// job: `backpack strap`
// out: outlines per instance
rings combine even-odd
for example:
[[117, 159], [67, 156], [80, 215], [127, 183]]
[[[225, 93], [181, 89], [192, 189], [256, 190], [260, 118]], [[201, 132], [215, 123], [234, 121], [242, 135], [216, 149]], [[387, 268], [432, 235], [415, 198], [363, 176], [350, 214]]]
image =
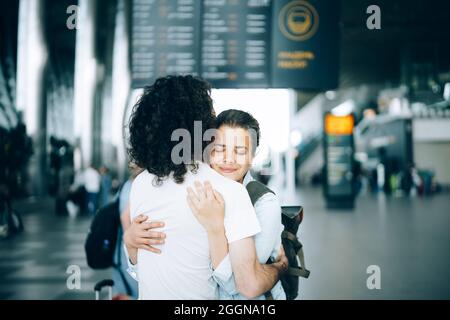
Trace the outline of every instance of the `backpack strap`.
[[290, 232], [286, 231], [283, 231], [282, 236], [283, 239], [286, 239], [292, 242], [294, 246], [299, 263], [300, 266], [297, 268], [290, 267], [287, 272], [290, 275], [299, 277], [308, 278], [310, 273], [310, 271], [306, 269], [305, 261], [304, 257], [303, 246], [296, 236]]
[[254, 206], [257, 201], [263, 196], [266, 194], [270, 193], [275, 194], [273, 191], [266, 186], [260, 182], [256, 181], [250, 181], [246, 186], [247, 191], [249, 195], [253, 206]]
[[310, 272], [310, 271], [306, 269], [305, 261], [304, 257], [303, 246], [298, 250], [297, 255], [298, 259], [299, 257], [300, 265], [299, 272], [299, 276], [305, 278], [309, 278]]
[[[274, 192], [265, 185], [257, 181], [250, 181], [246, 186], [247, 191], [249, 195], [253, 206], [257, 203], [256, 202], [266, 194], [270, 193], [275, 194]], [[269, 291], [265, 293], [265, 296], [266, 300], [274, 300], [270, 290]], [[268, 264], [271, 263], [271, 257], [267, 262]]]
[[309, 278], [309, 276], [310, 272], [307, 270], [299, 267], [297, 268], [289, 267], [287, 271], [287, 273], [289, 276], [293, 276], [305, 278], [305, 279]]

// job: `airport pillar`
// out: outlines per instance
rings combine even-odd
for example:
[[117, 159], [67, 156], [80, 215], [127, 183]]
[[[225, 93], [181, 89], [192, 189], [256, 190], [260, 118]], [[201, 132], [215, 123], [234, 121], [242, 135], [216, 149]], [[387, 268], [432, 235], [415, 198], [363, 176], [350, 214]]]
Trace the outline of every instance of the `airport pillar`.
[[102, 70], [98, 65], [95, 53], [95, 16], [96, 0], [79, 0], [77, 19], [77, 32], [76, 41], [75, 64], [74, 106], [74, 125], [75, 137], [79, 144], [77, 147], [80, 154], [80, 160], [79, 167], [74, 169], [79, 170], [89, 166], [93, 160], [93, 156], [92, 152], [93, 148], [93, 118], [95, 102], [95, 95], [97, 84], [97, 80]]
[[47, 168], [46, 141], [46, 117], [44, 87], [43, 88], [47, 57], [48, 53], [43, 33], [43, 27], [41, 21], [42, 12], [44, 8], [42, 0], [21, 0], [19, 7], [18, 48], [17, 77], [17, 108], [23, 115], [23, 120], [27, 128], [28, 134], [32, 137], [34, 153], [29, 166], [29, 175], [34, 178], [30, 180], [30, 192], [35, 195], [41, 195], [45, 193], [46, 189], [45, 179]]
[[118, 177], [122, 182], [125, 177], [127, 169], [127, 160], [126, 143], [125, 139], [128, 120], [127, 114], [128, 104], [133, 103], [130, 99], [131, 95], [131, 76], [129, 64], [130, 31], [128, 26], [130, 25], [129, 16], [129, 1], [125, 0], [119, 0], [117, 6], [117, 11], [114, 43], [113, 56], [112, 85], [112, 119], [111, 123], [112, 129], [112, 144], [116, 150], [117, 162], [117, 169]]
[[297, 108], [297, 92], [294, 90], [289, 90], [289, 140], [288, 148], [285, 165], [286, 171], [286, 201], [291, 202], [295, 201], [296, 181], [295, 154], [295, 148], [290, 137], [293, 129], [293, 120], [295, 116]]

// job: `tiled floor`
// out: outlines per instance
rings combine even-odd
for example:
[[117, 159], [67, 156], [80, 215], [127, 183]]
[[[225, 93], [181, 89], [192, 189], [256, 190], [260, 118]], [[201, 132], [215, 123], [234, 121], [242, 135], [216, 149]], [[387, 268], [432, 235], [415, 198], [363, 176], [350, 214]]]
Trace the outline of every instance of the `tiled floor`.
[[[304, 245], [308, 268], [312, 271], [309, 279], [301, 281], [301, 298], [306, 299], [450, 299], [450, 218], [450, 194], [443, 194], [428, 198], [390, 198], [368, 195], [359, 197], [355, 211], [326, 211], [320, 189], [301, 189], [297, 194], [297, 201], [305, 206], [305, 220], [300, 229], [300, 238]], [[25, 233], [6, 241], [0, 241], [0, 299], [94, 299], [93, 286], [98, 281], [111, 276], [110, 271], [92, 271], [86, 265], [83, 246], [90, 222], [90, 218], [82, 217], [74, 219], [56, 216], [51, 209], [51, 201], [19, 204], [18, 209], [22, 211], [26, 229]], [[366, 283], [368, 276], [366, 270], [369, 265], [378, 265], [381, 270], [381, 290], [368, 290]], [[78, 265], [81, 270], [81, 290], [69, 290], [66, 283], [69, 275], [65, 272], [70, 265]]]
[[[0, 299], [84, 299], [89, 300], [94, 298], [93, 287], [97, 281], [111, 277], [110, 271], [93, 271], [87, 267], [84, 251], [84, 243], [90, 223], [90, 219], [86, 217], [71, 219], [67, 217], [59, 217], [54, 214], [51, 201], [46, 200], [30, 203], [21, 203], [17, 209], [22, 212], [25, 226], [25, 232], [6, 241], [0, 241]], [[69, 290], [67, 284], [68, 277], [67, 268], [72, 265], [79, 266], [81, 273], [80, 289]]]
[[[427, 198], [388, 198], [382, 195], [377, 196], [367, 195], [358, 198], [355, 211], [325, 211], [322, 195], [318, 190], [305, 190], [299, 192], [299, 200], [305, 206], [305, 219], [300, 231], [300, 238], [303, 243], [308, 266], [311, 270], [311, 277], [306, 280], [301, 279], [302, 298], [307, 299], [450, 299], [450, 207], [450, 194], [442, 194]], [[379, 265], [381, 273], [381, 290], [368, 290], [367, 285], [367, 268], [372, 265]]]

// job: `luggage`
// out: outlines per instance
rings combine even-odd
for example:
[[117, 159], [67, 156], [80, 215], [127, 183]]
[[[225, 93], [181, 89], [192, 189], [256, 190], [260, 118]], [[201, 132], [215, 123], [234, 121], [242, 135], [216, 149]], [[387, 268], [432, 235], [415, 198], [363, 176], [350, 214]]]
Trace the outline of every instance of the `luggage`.
[[112, 300], [113, 299], [112, 294], [112, 289], [114, 285], [114, 281], [110, 279], [105, 279], [107, 280], [103, 280], [97, 283], [94, 288], [95, 294], [95, 298], [96, 300], [100, 300], [100, 296], [103, 289], [103, 288], [107, 288], [108, 290], [108, 300]]
[[116, 248], [118, 231], [120, 226], [119, 196], [115, 201], [99, 209], [93, 220], [92, 224], [85, 243], [85, 249], [88, 266], [94, 269], [105, 269], [116, 266], [115, 265], [114, 257]]

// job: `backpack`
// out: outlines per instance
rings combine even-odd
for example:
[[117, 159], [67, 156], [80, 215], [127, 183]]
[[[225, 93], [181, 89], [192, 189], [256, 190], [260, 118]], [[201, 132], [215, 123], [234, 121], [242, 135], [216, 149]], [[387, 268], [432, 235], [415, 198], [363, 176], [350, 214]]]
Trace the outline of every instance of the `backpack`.
[[93, 219], [85, 244], [85, 249], [88, 266], [94, 269], [105, 269], [115, 266], [114, 258], [118, 237], [117, 238], [120, 223], [119, 196], [115, 201], [99, 209]]
[[[114, 201], [98, 210], [92, 222], [85, 244], [85, 250], [88, 266], [93, 269], [106, 269], [112, 267], [117, 270], [125, 287], [127, 295], [131, 295], [132, 290], [121, 268], [121, 239], [118, 235], [121, 228], [120, 209], [119, 203], [120, 198], [118, 195]], [[115, 261], [115, 257], [116, 247], [118, 251], [117, 263]]]
[[[303, 219], [303, 208], [300, 206], [282, 206], [282, 223], [284, 227], [282, 235], [282, 242], [285, 253], [289, 263], [289, 267], [286, 273], [279, 278], [286, 295], [287, 300], [292, 300], [297, 299], [299, 287], [299, 277], [308, 278], [310, 274], [310, 271], [306, 269], [303, 250], [303, 246], [297, 237], [298, 229]], [[247, 184], [246, 188], [250, 197], [251, 201], [253, 205], [263, 196], [268, 193], [276, 194], [263, 184], [257, 181], [253, 181]], [[268, 264], [272, 263], [271, 259], [269, 259]]]

